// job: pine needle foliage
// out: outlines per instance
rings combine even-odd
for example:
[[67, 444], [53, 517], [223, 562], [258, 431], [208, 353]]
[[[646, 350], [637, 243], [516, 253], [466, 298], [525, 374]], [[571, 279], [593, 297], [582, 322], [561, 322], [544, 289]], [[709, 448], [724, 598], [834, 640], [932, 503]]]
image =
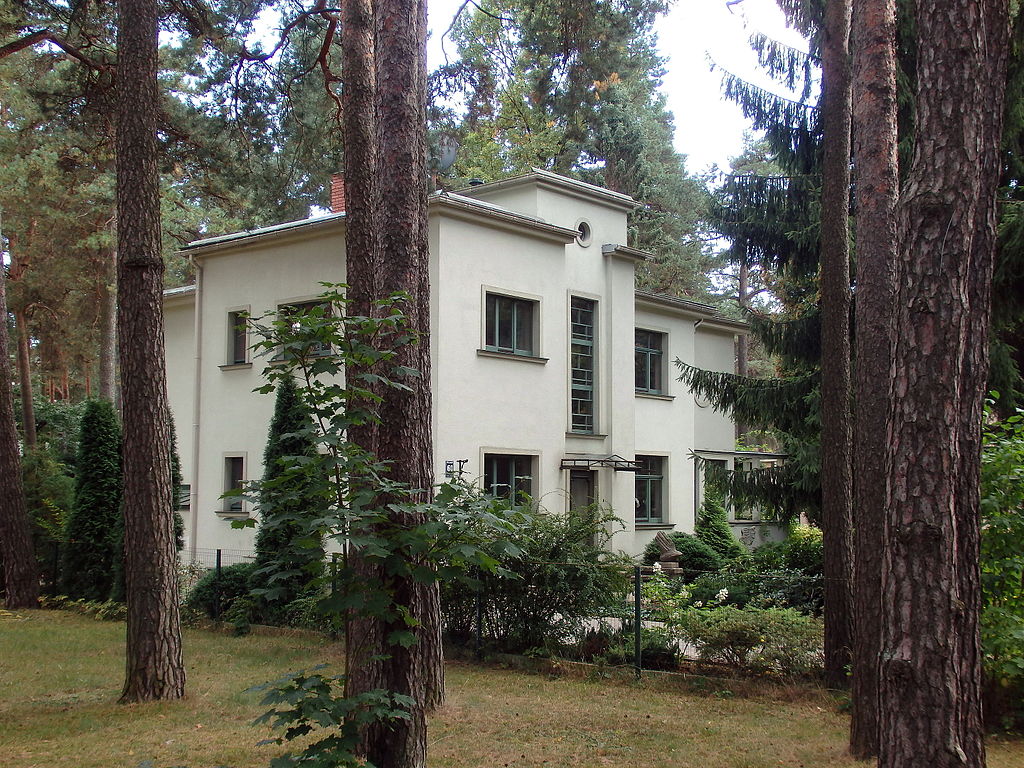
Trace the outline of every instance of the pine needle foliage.
[[267, 444], [264, 453], [264, 475], [259, 498], [260, 522], [255, 541], [255, 570], [250, 580], [250, 587], [256, 592], [255, 611], [261, 621], [281, 624], [286, 605], [304, 594], [308, 586], [321, 572], [324, 554], [321, 538], [310, 526], [318, 508], [308, 497], [301, 477], [287, 471], [290, 465], [316, 455], [312, 422], [293, 379], [289, 377], [278, 380], [274, 413], [269, 427]]
[[110, 593], [116, 560], [120, 560], [116, 531], [120, 529], [122, 490], [121, 457], [121, 431], [112, 404], [101, 400], [92, 400], [87, 403], [82, 419], [78, 447], [74, 504], [65, 528], [61, 591], [69, 597], [94, 601], [105, 601]]

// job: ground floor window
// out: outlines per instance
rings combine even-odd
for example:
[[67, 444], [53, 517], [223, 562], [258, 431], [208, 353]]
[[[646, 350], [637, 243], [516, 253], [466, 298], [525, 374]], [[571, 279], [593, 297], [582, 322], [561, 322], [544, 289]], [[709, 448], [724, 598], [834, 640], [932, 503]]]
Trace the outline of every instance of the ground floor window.
[[485, 454], [483, 485], [486, 492], [496, 497], [517, 501], [524, 496], [533, 496], [533, 457], [528, 455], [508, 454]]
[[635, 522], [639, 524], [648, 523], [664, 523], [664, 504], [663, 500], [664, 484], [664, 471], [665, 457], [637, 455], [636, 460], [639, 466], [636, 475]]

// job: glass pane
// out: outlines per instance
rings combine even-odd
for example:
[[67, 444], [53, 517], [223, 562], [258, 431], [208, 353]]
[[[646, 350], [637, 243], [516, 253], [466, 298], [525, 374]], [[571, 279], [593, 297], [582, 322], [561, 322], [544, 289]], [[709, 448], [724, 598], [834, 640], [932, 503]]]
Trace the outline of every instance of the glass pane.
[[492, 294], [487, 294], [485, 304], [485, 346], [490, 347], [497, 347], [497, 324], [496, 307], [497, 297]]
[[515, 351], [522, 353], [529, 354], [533, 354], [533, 333], [532, 314], [533, 306], [532, 302], [522, 301], [516, 301], [516, 328]]
[[497, 297], [497, 342], [496, 346], [500, 349], [509, 351], [513, 350], [514, 312], [514, 305], [512, 300], [504, 297]]

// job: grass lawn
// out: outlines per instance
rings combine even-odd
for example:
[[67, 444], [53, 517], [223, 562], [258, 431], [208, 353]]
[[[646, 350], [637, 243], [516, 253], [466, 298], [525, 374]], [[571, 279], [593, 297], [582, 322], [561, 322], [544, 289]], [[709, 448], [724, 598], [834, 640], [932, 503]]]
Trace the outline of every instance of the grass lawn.
[[[133, 768], [148, 760], [157, 768], [230, 766], [234, 768], [265, 767], [279, 748], [254, 746], [269, 733], [249, 725], [261, 710], [255, 696], [244, 689], [290, 671], [324, 662], [340, 664], [336, 649], [325, 641], [290, 637], [231, 637], [200, 631], [185, 632], [189, 698], [178, 702], [128, 706], [116, 705], [123, 674], [123, 625], [68, 613], [35, 611], [16, 614], [0, 613], [0, 767], [11, 768], [70, 766], [77, 768]], [[822, 768], [864, 765], [844, 756], [847, 720], [827, 697], [812, 690], [790, 689], [741, 698], [724, 691], [696, 696], [653, 683], [591, 682], [453, 663], [448, 666], [448, 705], [430, 721], [430, 768], [525, 768], [529, 766], [633, 766], [647, 768], [764, 768], [775, 766]], [[989, 748], [989, 768], [1024, 768], [1024, 741], [993, 739]]]

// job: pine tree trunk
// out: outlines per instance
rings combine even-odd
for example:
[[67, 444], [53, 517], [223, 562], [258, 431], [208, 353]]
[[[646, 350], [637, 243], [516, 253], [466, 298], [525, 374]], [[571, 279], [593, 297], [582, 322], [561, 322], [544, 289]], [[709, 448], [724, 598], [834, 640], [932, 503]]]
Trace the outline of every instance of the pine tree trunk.
[[169, 422], [164, 361], [162, 301], [163, 277], [156, 133], [159, 104], [157, 81], [157, 9], [155, 0], [120, 0], [118, 8], [117, 161], [118, 246], [118, 326], [121, 332], [120, 359], [123, 407], [124, 543], [127, 610], [126, 679], [121, 699], [122, 703], [183, 697], [186, 679], [181, 649], [172, 502]]
[[888, 424], [886, 548], [883, 552], [880, 745], [879, 766], [979, 767], [985, 764], [981, 711], [982, 687], [978, 617], [980, 607], [978, 477], [980, 457], [981, 402], [986, 374], [990, 287], [995, 237], [995, 203], [1008, 45], [1008, 10], [1005, 0], [982, 0], [970, 3], [938, 1], [917, 4], [918, 58], [917, 124], [914, 157], [897, 209], [898, 256], [891, 415]]
[[115, 250], [109, 254], [104, 271], [104, 279], [97, 287], [100, 304], [100, 319], [101, 327], [99, 357], [99, 397], [116, 405], [116, 374], [115, 361], [117, 353], [116, 340], [117, 314], [116, 269], [117, 255]]
[[896, 101], [896, 0], [858, 0], [853, 7], [853, 107], [856, 189], [857, 275], [855, 375], [854, 520], [855, 564], [854, 598], [855, 630], [851, 692], [852, 712], [849, 748], [853, 756], [864, 760], [878, 754], [878, 673], [880, 636], [881, 580], [885, 494], [886, 410], [891, 357], [889, 342], [895, 284], [896, 241], [895, 210], [898, 188]]
[[36, 446], [37, 442], [30, 360], [30, 346], [27, 317], [23, 310], [14, 310], [15, 322], [15, 327], [17, 334], [17, 360], [23, 428], [23, 437], [26, 451], [33, 450]]
[[851, 104], [849, 50], [850, 0], [835, 0], [826, 4], [822, 48], [822, 88], [823, 138], [820, 291], [823, 353], [821, 366], [822, 526], [824, 534], [825, 680], [832, 688], [846, 685], [853, 633], [850, 577], [852, 573], [852, 433], [850, 413], [850, 276], [848, 231]]
[[22, 472], [14, 412], [12, 382], [9, 353], [6, 293], [6, 268], [0, 263], [0, 479], [0, 542], [0, 556], [3, 560], [5, 605], [9, 609], [34, 608], [38, 604], [39, 577], [22, 483]]
[[[426, 17], [423, 0], [383, 0], [370, 7], [360, 0], [345, 3], [343, 23], [345, 62], [347, 256], [352, 312], [360, 313], [374, 300], [400, 290], [411, 296], [406, 306], [410, 327], [420, 334], [419, 344], [401, 347], [396, 363], [418, 370], [421, 376], [408, 382], [411, 391], [382, 390], [381, 423], [375, 430], [358, 430], [353, 439], [391, 464], [390, 477], [418, 490], [417, 500], [429, 499], [432, 477], [429, 317], [429, 259], [427, 229], [425, 146], [426, 65], [425, 60]], [[364, 734], [363, 748], [366, 758], [380, 768], [416, 768], [426, 764], [426, 713], [443, 700], [443, 663], [440, 640], [438, 587], [392, 577], [389, 584], [397, 603], [406, 606], [419, 622], [415, 644], [408, 648], [386, 644], [383, 639], [396, 628], [374, 619], [363, 618], [351, 623], [349, 693], [381, 688], [410, 696], [415, 700], [410, 719], [387, 726], [371, 726]], [[418, 512], [393, 512], [399, 526], [412, 526], [423, 522]], [[367, 578], [383, 578], [354, 553], [350, 563]]]
[[[744, 258], [739, 262], [738, 279], [737, 302], [741, 311], [749, 310], [749, 264], [744, 249]], [[746, 333], [737, 336], [736, 353], [736, 375], [744, 377], [748, 376], [749, 358], [749, 339]], [[747, 432], [746, 425], [737, 420], [735, 424], [735, 437], [739, 442]]]

